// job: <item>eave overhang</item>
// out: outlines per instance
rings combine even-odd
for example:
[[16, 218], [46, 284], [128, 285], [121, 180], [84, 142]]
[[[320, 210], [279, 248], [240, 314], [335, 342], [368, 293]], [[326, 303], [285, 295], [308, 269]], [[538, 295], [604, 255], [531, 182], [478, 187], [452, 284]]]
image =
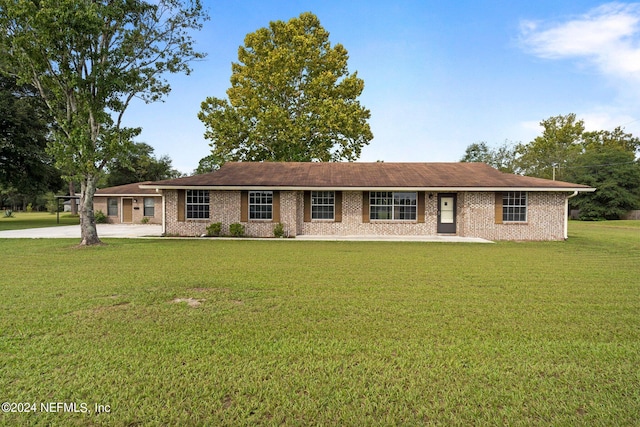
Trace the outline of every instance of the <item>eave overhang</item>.
[[161, 197], [161, 194], [157, 193], [133, 193], [129, 194], [117, 193], [97, 193], [93, 195], [96, 197], [149, 197]]
[[587, 187], [328, 187], [296, 186], [261, 186], [257, 185], [247, 186], [225, 186], [193, 185], [140, 185], [140, 189], [171, 190], [202, 190], [225, 191], [262, 190], [293, 191], [414, 191], [437, 192], [493, 192], [516, 191], [541, 192], [594, 192], [597, 188]]

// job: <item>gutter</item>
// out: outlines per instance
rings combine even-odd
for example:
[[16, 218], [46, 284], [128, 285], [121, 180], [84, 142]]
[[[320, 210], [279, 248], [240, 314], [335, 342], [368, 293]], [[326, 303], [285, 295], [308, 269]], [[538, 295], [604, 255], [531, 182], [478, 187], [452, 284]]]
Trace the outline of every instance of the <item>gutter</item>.
[[165, 197], [163, 193], [162, 198], [162, 235], [165, 236], [166, 234], [166, 206]]
[[[576, 196], [579, 192], [574, 190], [573, 194], [569, 195], [565, 198], [565, 208], [564, 229], [564, 239], [567, 240], [568, 238], [568, 228], [569, 206], [569, 199]], [[595, 191], [595, 187], [594, 189], [591, 191]]]

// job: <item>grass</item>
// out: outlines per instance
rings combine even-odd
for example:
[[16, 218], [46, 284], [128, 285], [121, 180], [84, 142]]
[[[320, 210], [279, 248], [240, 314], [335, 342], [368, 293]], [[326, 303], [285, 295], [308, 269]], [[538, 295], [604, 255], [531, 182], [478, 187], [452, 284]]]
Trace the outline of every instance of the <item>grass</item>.
[[[107, 240], [108, 246], [76, 250], [74, 240], [1, 240], [3, 292], [0, 301], [0, 388], [2, 401], [38, 403], [38, 413], [0, 414], [0, 425], [542, 425], [637, 425], [640, 402], [640, 234], [637, 222], [593, 223], [572, 222], [567, 242], [477, 244], [196, 240]], [[43, 413], [40, 402], [86, 403], [91, 412], [96, 404], [108, 405], [110, 413]], [[201, 304], [194, 307], [175, 299], [188, 299]]]
[[79, 224], [79, 217], [66, 213], [60, 213], [60, 222], [58, 225], [56, 214], [52, 214], [47, 212], [13, 212], [13, 216], [8, 218], [3, 216], [5, 211], [0, 211], [0, 231], [7, 230], [13, 230], [33, 228], [71, 225], [75, 225]]

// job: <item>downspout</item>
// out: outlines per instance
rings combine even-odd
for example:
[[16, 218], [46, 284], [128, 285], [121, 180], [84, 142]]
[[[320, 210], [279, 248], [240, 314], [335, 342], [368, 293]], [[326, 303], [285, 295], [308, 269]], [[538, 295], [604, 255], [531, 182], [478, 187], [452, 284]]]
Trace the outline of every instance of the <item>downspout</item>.
[[[165, 195], [163, 190], [162, 192], [162, 235], [164, 236], [166, 233], [166, 224], [165, 220], [166, 216], [165, 201]], [[156, 189], [156, 192], [160, 192], [162, 190]]]
[[569, 207], [569, 199], [576, 196], [578, 193], [578, 191], [574, 191], [573, 194], [570, 195], [565, 198], [565, 207], [564, 228], [564, 240], [568, 239], [568, 227]]

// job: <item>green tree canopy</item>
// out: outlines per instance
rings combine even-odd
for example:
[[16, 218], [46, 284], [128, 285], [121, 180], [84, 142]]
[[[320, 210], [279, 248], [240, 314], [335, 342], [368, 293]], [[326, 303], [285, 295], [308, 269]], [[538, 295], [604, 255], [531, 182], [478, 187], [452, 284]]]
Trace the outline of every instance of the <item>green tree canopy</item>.
[[16, 193], [25, 195], [34, 196], [38, 193], [59, 189], [62, 184], [59, 173], [53, 165], [53, 159], [45, 151], [46, 146], [50, 132], [50, 124], [51, 120], [46, 107], [35, 89], [27, 85], [18, 85], [15, 78], [0, 76], [0, 187], [13, 188]]
[[350, 74], [347, 67], [348, 53], [341, 44], [330, 45], [328, 32], [321, 26], [317, 17], [311, 13], [304, 13], [288, 22], [276, 21], [246, 36], [245, 43], [238, 51], [238, 63], [232, 63], [231, 87], [227, 91], [228, 99], [209, 97], [203, 103], [199, 117], [206, 126], [205, 137], [211, 140], [213, 159], [243, 161], [323, 161], [356, 160], [361, 155], [361, 150], [373, 137], [367, 121], [371, 113], [361, 105], [358, 99], [364, 88], [364, 81], [357, 77], [357, 73]]
[[465, 155], [461, 158], [460, 162], [478, 162], [485, 163], [505, 173], [514, 173], [517, 171], [515, 145], [514, 147], [505, 142], [504, 144], [496, 148], [489, 147], [486, 142], [480, 142], [469, 145], [465, 151]]
[[489, 147], [485, 142], [469, 145], [461, 161], [478, 161], [487, 163], [503, 171], [550, 179], [551, 178], [592, 186], [597, 189], [595, 193], [581, 194], [570, 200], [571, 207], [580, 210], [581, 219], [616, 219], [629, 210], [640, 208], [640, 165], [636, 157], [640, 147], [640, 139], [618, 127], [612, 131], [603, 130], [586, 132], [583, 120], [577, 120], [574, 113], [563, 116], [554, 116], [542, 121], [543, 133], [528, 143], [520, 143], [512, 151], [505, 145], [496, 149]]
[[621, 127], [617, 127], [612, 131], [601, 130], [601, 131], [584, 132], [582, 136], [582, 143], [584, 152], [593, 149], [599, 149], [603, 147], [609, 147], [630, 153], [637, 154], [640, 149], [640, 138], [635, 137], [629, 133], [625, 133]]
[[121, 125], [123, 116], [131, 101], [136, 97], [147, 102], [158, 101], [171, 90], [163, 74], [190, 71], [188, 62], [203, 56], [194, 51], [190, 31], [201, 28], [201, 23], [206, 17], [198, 0], [183, 3], [179, 0], [134, 1], [126, 0], [44, 0], [40, 1], [18, 0], [0, 0], [0, 54], [3, 58], [2, 72], [32, 84], [39, 92], [49, 109], [54, 120], [53, 137], [48, 147], [58, 166], [68, 177], [81, 183], [81, 216], [82, 244], [100, 244], [96, 230], [93, 209], [93, 197], [99, 176], [108, 163], [130, 151], [132, 138], [139, 133], [139, 129], [127, 129]]
[[212, 153], [205, 157], [200, 160], [197, 168], [193, 171], [193, 175], [196, 175], [213, 172], [219, 169], [228, 159], [219, 156]]
[[564, 116], [560, 115], [543, 120], [540, 124], [543, 128], [543, 133], [528, 144], [519, 144], [516, 150], [518, 158], [517, 162], [519, 170], [525, 175], [549, 179], [553, 178], [555, 168], [555, 178], [559, 180], [564, 179], [563, 175], [565, 168], [571, 164], [583, 149], [582, 140], [584, 129], [584, 120], [577, 120], [575, 114], [569, 114]]
[[156, 158], [154, 154], [154, 148], [145, 143], [135, 143], [132, 150], [126, 158], [117, 159], [107, 167], [106, 174], [103, 180], [105, 186], [109, 187], [114, 186], [145, 181], [156, 181], [173, 178], [177, 178], [181, 176], [180, 172], [172, 168], [172, 160], [166, 155]]
[[580, 219], [590, 220], [617, 219], [630, 210], [640, 208], [640, 163], [636, 160], [633, 152], [622, 149], [618, 146], [607, 144], [592, 145], [579, 156], [567, 172], [568, 178], [572, 181], [597, 188], [596, 193], [588, 194], [581, 194], [571, 199], [571, 206], [580, 210]]

